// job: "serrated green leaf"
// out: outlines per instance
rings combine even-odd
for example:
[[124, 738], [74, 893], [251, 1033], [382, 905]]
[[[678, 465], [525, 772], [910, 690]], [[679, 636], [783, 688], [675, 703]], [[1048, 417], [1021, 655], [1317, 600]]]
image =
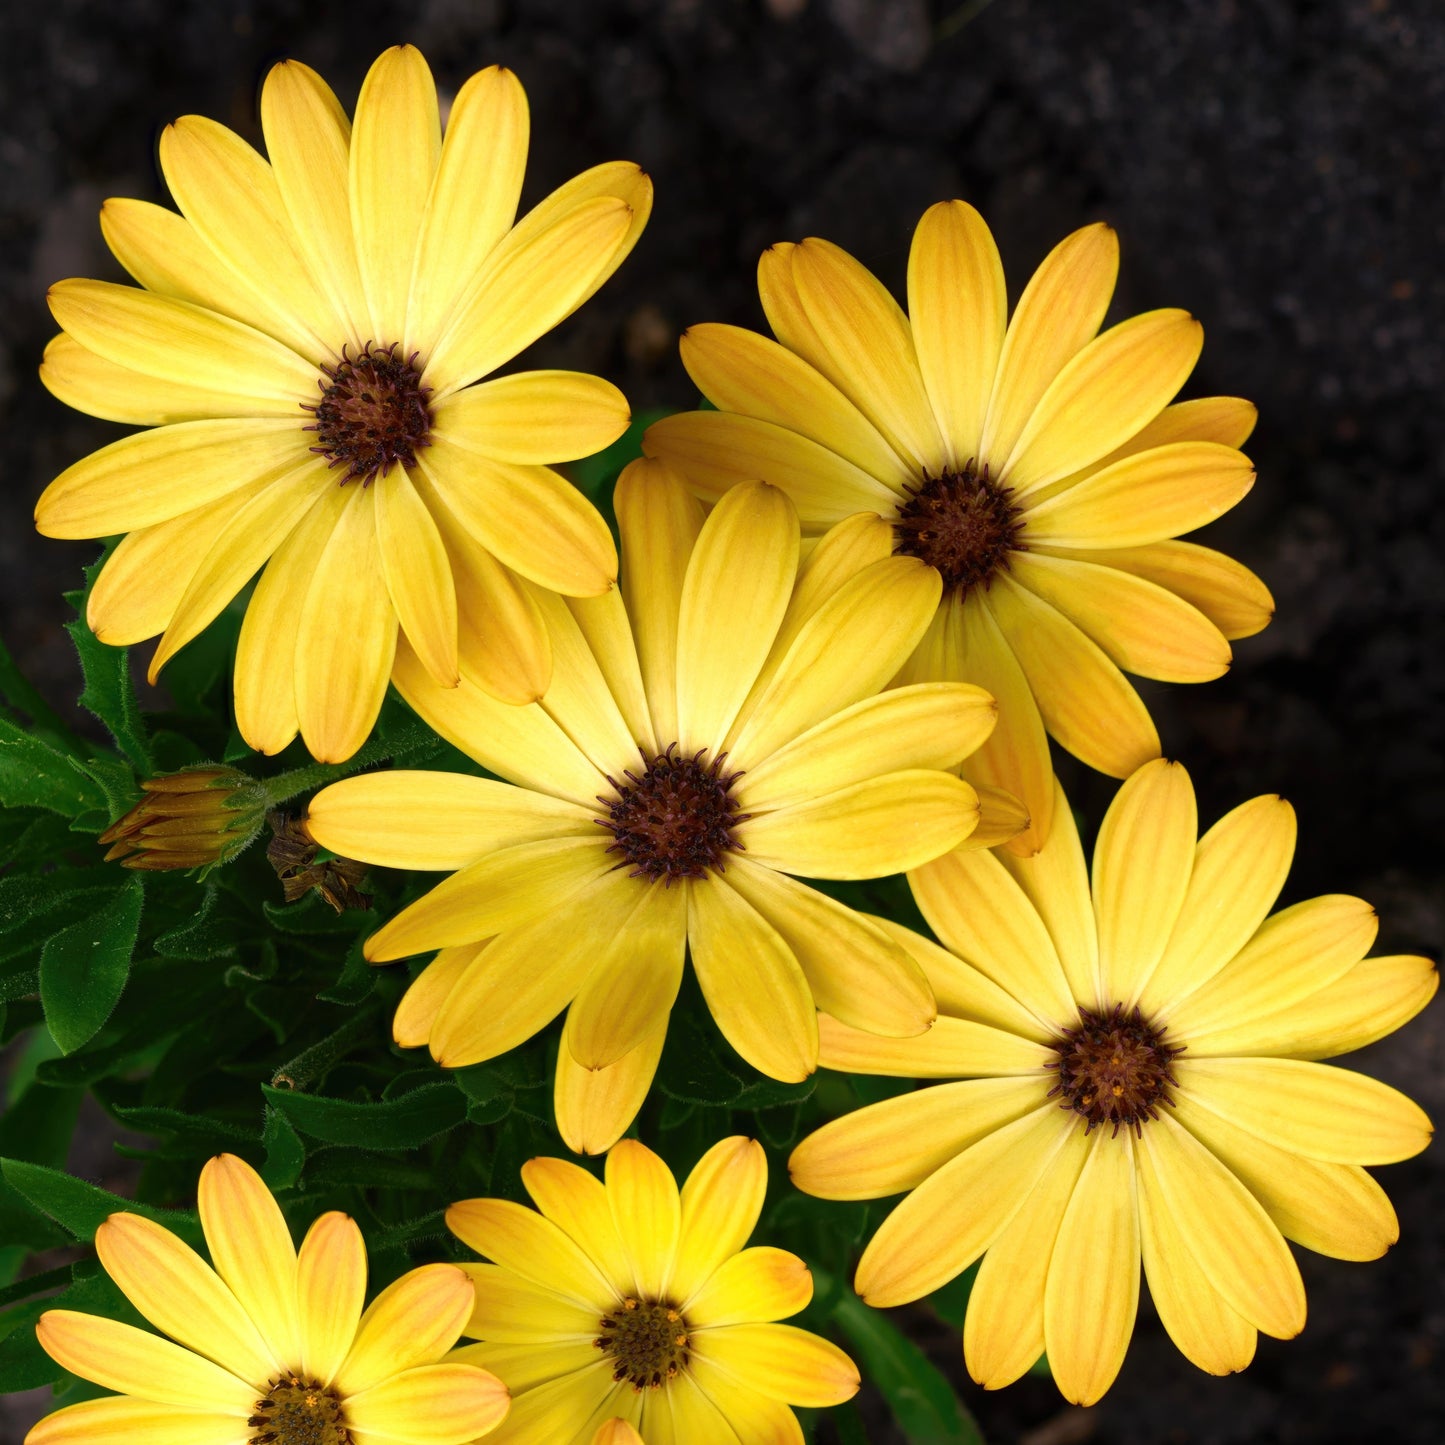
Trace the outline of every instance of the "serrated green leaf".
[[100, 908], [48, 939], [42, 951], [40, 965], [40, 991], [50, 1032], [65, 1053], [71, 1053], [94, 1036], [110, 1016], [125, 987], [138, 932], [144, 892], [139, 877], [131, 876]]
[[387, 1150], [412, 1148], [459, 1125], [466, 1118], [466, 1100], [451, 1083], [435, 1083], [393, 1100], [362, 1102], [301, 1093], [270, 1086], [261, 1086], [268, 1104], [280, 1111], [301, 1134], [336, 1144]]
[[77, 619], [64, 625], [78, 649], [85, 685], [78, 703], [98, 718], [112, 735], [121, 751], [137, 771], [147, 775], [151, 769], [145, 725], [141, 717], [130, 673], [128, 648], [110, 646], [98, 640], [85, 619], [86, 599], [103, 564], [86, 568], [86, 589], [64, 594], [77, 613]]
[[74, 771], [98, 788], [104, 797], [103, 807], [89, 810], [75, 817], [71, 825], [71, 831], [97, 834], [104, 831], [111, 821], [118, 819], [134, 805], [140, 793], [132, 767], [120, 758], [107, 755], [92, 755], [84, 759], [71, 758], [67, 760]]
[[194, 1211], [163, 1210], [123, 1198], [58, 1170], [14, 1159], [0, 1159], [0, 1174], [5, 1182], [40, 1212], [54, 1221], [76, 1239], [90, 1242], [99, 1226], [111, 1213], [128, 1212], [139, 1214], [163, 1225], [188, 1243], [201, 1243], [199, 1220]]

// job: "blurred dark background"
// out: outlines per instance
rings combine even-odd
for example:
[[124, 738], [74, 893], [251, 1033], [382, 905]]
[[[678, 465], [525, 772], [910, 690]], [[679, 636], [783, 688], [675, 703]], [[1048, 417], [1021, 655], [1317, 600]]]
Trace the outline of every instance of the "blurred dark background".
[[[1042, 255], [1071, 228], [1102, 217], [1119, 228], [1124, 254], [1116, 317], [1164, 304], [1188, 307], [1205, 323], [1206, 351], [1186, 394], [1238, 393], [1259, 403], [1256, 491], [1204, 537], [1262, 573], [1280, 608], [1269, 631], [1239, 645], [1232, 674], [1206, 687], [1149, 689], [1167, 751], [1190, 767], [1208, 820], [1255, 792], [1281, 791], [1301, 812], [1301, 850], [1285, 901], [1331, 890], [1363, 894], [1382, 912], [1381, 951], [1439, 951], [1444, 928], [1437, 833], [1445, 825], [1442, 464], [1445, 447], [1445, 11], [1436, 0], [1094, 0], [425, 0], [320, 4], [289, 0], [48, 0], [0, 15], [0, 388], [6, 460], [0, 550], [4, 634], [23, 665], [59, 706], [79, 691], [61, 598], [95, 548], [38, 539], [31, 527], [32, 502], [52, 475], [121, 430], [68, 412], [41, 389], [34, 372], [51, 327], [44, 288], [65, 275], [118, 276], [95, 222], [107, 194], [164, 199], [152, 157], [159, 126], [188, 110], [219, 118], [259, 144], [256, 90], [271, 60], [294, 55], [322, 71], [349, 107], [371, 58], [400, 39], [422, 46], [445, 93], [488, 62], [514, 67], [532, 102], [533, 146], [525, 205], [598, 160], [634, 158], [657, 182], [655, 217], [631, 261], [584, 311], [532, 352], [533, 363], [599, 371], [620, 383], [636, 408], [694, 404], [675, 346], [682, 327], [709, 318], [762, 327], [753, 269], [765, 245], [814, 233], [843, 244], [900, 292], [912, 227], [927, 204], [958, 195], [976, 204], [996, 231], [1015, 296]], [[1311, 1322], [1296, 1342], [1265, 1341], [1247, 1374], [1220, 1381], [1199, 1374], [1173, 1351], [1146, 1306], [1123, 1377], [1099, 1408], [1069, 1411], [1044, 1379], [986, 1396], [965, 1380], [957, 1340], [918, 1315], [918, 1328], [994, 1440], [1038, 1445], [1445, 1439], [1445, 1314], [1438, 1151], [1382, 1173], [1400, 1211], [1404, 1237], [1384, 1261], [1362, 1266], [1303, 1256]], [[1444, 1114], [1440, 1006], [1361, 1058], [1363, 1066]], [[1114, 785], [1067, 771], [1075, 801], [1096, 820]], [[0, 1439], [17, 1442], [44, 1402], [0, 1403]], [[106, 1169], [92, 1147], [83, 1171]]]

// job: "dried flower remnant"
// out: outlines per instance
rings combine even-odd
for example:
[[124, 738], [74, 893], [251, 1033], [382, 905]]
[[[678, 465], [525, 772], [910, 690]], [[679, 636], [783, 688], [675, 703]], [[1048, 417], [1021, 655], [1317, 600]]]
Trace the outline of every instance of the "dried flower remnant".
[[274, 834], [266, 849], [267, 857], [282, 885], [285, 902], [296, 902], [314, 889], [337, 913], [347, 910], [365, 911], [371, 907], [371, 896], [359, 890], [367, 875], [367, 866], [356, 860], [325, 853], [306, 830], [304, 817], [290, 817], [277, 811], [266, 816]]

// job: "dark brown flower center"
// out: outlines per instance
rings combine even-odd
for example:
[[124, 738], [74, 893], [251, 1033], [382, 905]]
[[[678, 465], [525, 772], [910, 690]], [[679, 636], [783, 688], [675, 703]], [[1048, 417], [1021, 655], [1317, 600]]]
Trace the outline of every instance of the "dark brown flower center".
[[686, 1322], [678, 1309], [665, 1301], [649, 1302], [629, 1297], [600, 1321], [600, 1332], [594, 1343], [613, 1363], [614, 1381], [630, 1383], [634, 1390], [655, 1389], [676, 1378], [688, 1364], [690, 1343]]
[[1079, 1023], [1052, 1041], [1059, 1080], [1048, 1096], [1061, 1096], [1061, 1107], [1078, 1113], [1087, 1121], [1086, 1133], [1098, 1126], [1111, 1125], [1113, 1136], [1124, 1126], [1141, 1136], [1143, 1120], [1158, 1118], [1157, 1106], [1174, 1104], [1170, 1087], [1178, 1087], [1172, 1064], [1184, 1047], [1167, 1042], [1164, 1030], [1147, 1019], [1137, 1007], [1127, 1010], [1117, 1004], [1110, 1010], [1080, 1009]]
[[318, 433], [318, 444], [310, 450], [328, 458], [331, 466], [348, 468], [340, 482], [360, 480], [364, 486], [388, 474], [394, 465], [413, 466], [420, 450], [429, 444], [432, 421], [428, 400], [430, 389], [422, 385], [416, 354], [402, 359], [398, 346], [377, 346], [369, 343], [353, 358], [346, 348], [336, 366], [321, 366], [326, 379], [317, 381], [323, 397], [318, 404], [303, 404], [316, 420], [303, 429]]
[[670, 883], [681, 878], [703, 878], [709, 870], [724, 871], [726, 854], [743, 849], [733, 830], [750, 815], [742, 814], [730, 792], [740, 773], [723, 772], [724, 753], [705, 765], [705, 749], [690, 757], [678, 756], [676, 742], [651, 759], [642, 751], [644, 768], [640, 775], [626, 770], [622, 783], [608, 775], [607, 780], [617, 792], [614, 798], [598, 795], [608, 814], [595, 820], [613, 833], [615, 841], [607, 851], [622, 854], [623, 864], [632, 866], [632, 876]]
[[936, 477], [925, 475], [921, 485], [905, 487], [909, 497], [895, 518], [895, 553], [914, 556], [939, 570], [946, 592], [956, 590], [961, 597], [975, 586], [986, 585], [999, 570], [1007, 568], [1009, 551], [1020, 550], [1021, 523], [1019, 509], [1010, 501], [1011, 489], [992, 482], [986, 463], [978, 470], [972, 460], [959, 471], [946, 471]]
[[245, 1422], [255, 1432], [249, 1438], [248, 1445], [352, 1445], [352, 1436], [344, 1421], [341, 1402], [333, 1392], [314, 1381], [307, 1381], [295, 1375], [287, 1375], [271, 1382], [266, 1396], [257, 1402], [254, 1414]]

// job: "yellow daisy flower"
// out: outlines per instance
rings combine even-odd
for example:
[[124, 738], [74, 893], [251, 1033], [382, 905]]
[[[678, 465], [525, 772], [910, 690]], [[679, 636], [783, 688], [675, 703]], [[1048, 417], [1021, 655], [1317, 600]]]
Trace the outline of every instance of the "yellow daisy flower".
[[[581, 601], [540, 594], [559, 665], [542, 702], [510, 708], [468, 683], [442, 690], [404, 643], [398, 653], [396, 684], [425, 721], [506, 783], [453, 774], [398, 771], [351, 778], [325, 789], [310, 804], [308, 829], [327, 850], [392, 867], [460, 871], [391, 920], [365, 946], [374, 962], [441, 949], [401, 1002], [394, 1037], [455, 1068], [513, 1049], [570, 1005], [558, 1067], [556, 1105], [562, 1136], [576, 1150], [605, 1151], [632, 1121], [654, 1074], [689, 946], [698, 981], [723, 1034], [750, 1064], [779, 1080], [804, 1079], [817, 1064], [817, 1006], [889, 1035], [919, 1035], [935, 1014], [924, 972], [877, 926], [793, 878], [868, 879], [912, 868], [974, 836], [992, 842], [974, 789], [949, 772], [990, 733], [994, 701], [967, 684], [931, 683], [879, 693], [920, 639], [938, 603], [938, 575], [915, 559], [889, 556], [885, 524], [865, 516], [822, 539], [800, 569], [798, 515], [782, 491], [761, 483], [734, 489], [709, 516], [662, 463], [638, 461], [620, 479], [615, 496], [625, 562], [621, 590]], [[1000, 815], [1005, 837], [1018, 820]]]
[[507, 1381], [515, 1396], [511, 1413], [493, 1438], [500, 1445], [686, 1445], [737, 1440], [801, 1445], [802, 1433], [790, 1406], [826, 1407], [852, 1398], [860, 1381], [850, 1357], [821, 1337], [779, 1321], [799, 1312], [812, 1298], [812, 1276], [800, 1258], [777, 1248], [745, 1246], [762, 1210], [767, 1180], [766, 1157], [756, 1141], [734, 1136], [714, 1145], [700, 1160], [680, 1191], [666, 1163], [635, 1139], [617, 1143], [606, 1160], [606, 1183], [569, 1161], [538, 1157], [523, 1167], [523, 1181], [540, 1213], [506, 1200], [476, 1199], [455, 1203], [446, 1215], [451, 1231], [492, 1263], [465, 1266], [476, 1288], [476, 1307], [464, 1333], [486, 1342], [459, 1348], [450, 1358], [480, 1365]]
[[1123, 671], [1168, 681], [1197, 682], [1221, 676], [1232, 658], [1228, 641], [1263, 629], [1274, 605], [1259, 579], [1224, 555], [1175, 538], [1218, 517], [1250, 490], [1254, 469], [1238, 450], [1253, 428], [1255, 408], [1241, 399], [1212, 398], [1168, 406], [1201, 353], [1202, 327], [1183, 310], [1159, 310], [1131, 318], [1097, 336], [1117, 275], [1117, 238], [1105, 224], [1089, 226], [1064, 239], [1037, 270], [1007, 324], [1004, 274], [993, 238], [975, 209], [957, 200], [932, 206], [915, 232], [908, 272], [908, 316], [860, 263], [825, 240], [773, 246], [759, 262], [760, 297], [777, 342], [732, 325], [695, 325], [682, 338], [682, 358], [701, 391], [721, 410], [668, 417], [648, 430], [644, 450], [676, 463], [705, 501], [743, 480], [766, 478], [790, 493], [810, 533], [865, 510], [890, 522], [896, 551], [935, 565], [945, 583], [941, 609], [903, 680], [967, 679], [998, 698], [1003, 721], [969, 772], [1024, 799], [1032, 824], [1012, 846], [1027, 855], [1047, 839], [1054, 811], [1047, 733], [1090, 766], [1122, 778], [1161, 751], [1155, 725]]
[[99, 417], [151, 427], [92, 454], [57, 477], [37, 504], [37, 528], [49, 537], [88, 538], [127, 533], [93, 588], [87, 619], [101, 640], [124, 646], [162, 633], [151, 677], [265, 566], [241, 630], [235, 673], [236, 722], [250, 746], [274, 754], [300, 733], [318, 759], [346, 759], [368, 734], [386, 690], [399, 629], [438, 686], [453, 686], [462, 671], [506, 701], [529, 701], [546, 690], [551, 664], [544, 627], [519, 578], [575, 596], [605, 592], [616, 579], [616, 554], [604, 520], [549, 464], [593, 453], [624, 431], [629, 409], [615, 386], [594, 377], [559, 371], [526, 372], [475, 385], [584, 303], [629, 253], [650, 213], [651, 184], [633, 164], [603, 164], [565, 184], [514, 226], [529, 138], [526, 98], [514, 74], [494, 66], [471, 77], [452, 102], [444, 138], [432, 75], [413, 47], [385, 51], [364, 80], [353, 126], [321, 77], [294, 60], [271, 70], [260, 103], [269, 162], [223, 125], [187, 115], [161, 134], [159, 160], [180, 215], [140, 200], [107, 200], [100, 217], [107, 243], [141, 288], [88, 280], [61, 281], [48, 298], [63, 332], [47, 348], [41, 379], [60, 400]]
[[164, 1227], [130, 1212], [114, 1214], [98, 1229], [94, 1243], [104, 1268], [137, 1310], [169, 1339], [110, 1319], [64, 1310], [47, 1311], [36, 1326], [39, 1343], [66, 1370], [120, 1394], [70, 1406], [43, 1419], [26, 1436], [26, 1445], [447, 1445], [463, 1445], [493, 1430], [508, 1412], [509, 1394], [497, 1377], [473, 1363], [445, 1358], [473, 1310], [473, 1287], [462, 1268], [447, 1264], [422, 1266], [391, 1284], [362, 1312], [368, 1266], [360, 1230], [350, 1218], [334, 1211], [317, 1218], [297, 1252], [277, 1204], [257, 1174], [239, 1158], [223, 1154], [205, 1165], [199, 1184], [199, 1211], [214, 1269]]
[[1414, 1016], [1434, 994], [1439, 977], [1423, 957], [1366, 957], [1377, 933], [1376, 913], [1358, 898], [1319, 896], [1269, 916], [1296, 845], [1294, 810], [1272, 794], [1243, 803], [1197, 840], [1195, 793], [1183, 767], [1160, 759], [1143, 766], [1122, 787], [1101, 825], [1090, 881], [1069, 808], [1060, 794], [1050, 841], [1034, 858], [954, 853], [909, 875], [919, 907], [945, 948], [888, 924], [930, 975], [942, 1014], [927, 1038], [898, 1045], [823, 1018], [821, 1062], [851, 1072], [957, 1080], [896, 1097], [827, 1124], [800, 1144], [789, 1163], [796, 1185], [824, 1198], [873, 1198], [908, 1191], [864, 1250], [855, 1285], [869, 1303], [888, 1307], [929, 1294], [982, 1256], [962, 1336], [969, 1373], [988, 1389], [1014, 1381], [1043, 1353], [1067, 1398], [1089, 1404], [1106, 1392], [1122, 1362], [1135, 1319], [1141, 1263], [1160, 1319], [1180, 1350], [1201, 1369], [1221, 1375], [1247, 1366], [1259, 1332], [1291, 1338], [1305, 1325], [1305, 1293], [1286, 1239], [1337, 1259], [1378, 1258], [1399, 1235], [1386, 1194], [1361, 1166], [1406, 1160], [1427, 1146], [1431, 1124], [1407, 1097], [1363, 1075], [1314, 1062], [1373, 1042]]

